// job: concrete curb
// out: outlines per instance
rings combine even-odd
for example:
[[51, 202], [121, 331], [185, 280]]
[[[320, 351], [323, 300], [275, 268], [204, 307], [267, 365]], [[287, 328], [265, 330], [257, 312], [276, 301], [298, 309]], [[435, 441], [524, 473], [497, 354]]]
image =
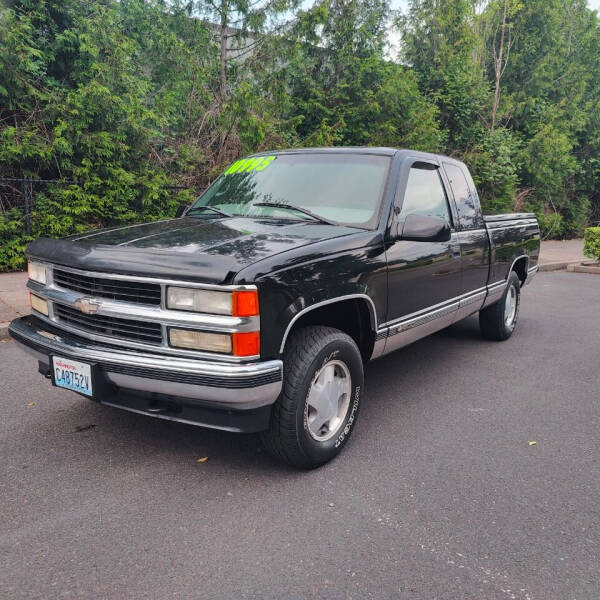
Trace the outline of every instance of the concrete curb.
[[543, 263], [539, 265], [539, 272], [545, 271], [549, 271], [566, 270], [571, 263], [567, 262], [555, 262], [551, 263]]
[[597, 266], [593, 264], [589, 265], [578, 263], [575, 263], [568, 265], [567, 270], [570, 272], [586, 273], [593, 274], [600, 274], [600, 265]]
[[10, 337], [8, 333], [8, 327], [10, 323], [8, 322], [0, 322], [0, 340], [8, 339]]

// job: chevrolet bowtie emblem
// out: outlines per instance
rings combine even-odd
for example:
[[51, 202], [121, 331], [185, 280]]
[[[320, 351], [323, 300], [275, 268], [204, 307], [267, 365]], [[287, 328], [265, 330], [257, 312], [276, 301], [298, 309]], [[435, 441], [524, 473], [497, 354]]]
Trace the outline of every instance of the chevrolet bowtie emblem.
[[73, 306], [83, 313], [88, 314], [93, 314], [97, 313], [102, 303], [98, 301], [91, 298], [84, 297], [76, 301]]

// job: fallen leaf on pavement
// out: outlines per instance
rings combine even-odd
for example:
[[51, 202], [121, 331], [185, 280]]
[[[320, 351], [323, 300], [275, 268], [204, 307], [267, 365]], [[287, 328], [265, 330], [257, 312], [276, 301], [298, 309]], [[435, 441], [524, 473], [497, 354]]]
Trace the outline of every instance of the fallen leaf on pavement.
[[26, 405], [29, 406], [30, 406], [30, 407], [35, 405], [35, 402], [30, 402]]
[[537, 444], [537, 442], [535, 441], [529, 441], [529, 446], [533, 446]]
[[208, 457], [201, 457], [196, 460], [196, 462], [201, 463], [203, 463], [207, 461], [208, 459]]

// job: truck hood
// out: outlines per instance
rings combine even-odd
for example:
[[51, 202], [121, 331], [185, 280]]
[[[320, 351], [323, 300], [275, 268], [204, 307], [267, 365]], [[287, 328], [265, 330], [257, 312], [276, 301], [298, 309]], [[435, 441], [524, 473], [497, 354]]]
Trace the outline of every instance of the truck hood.
[[363, 231], [356, 228], [324, 224], [314, 221], [298, 221], [236, 217], [228, 218], [185, 217], [163, 221], [94, 231], [58, 240], [39, 238], [27, 248], [27, 257], [87, 270], [215, 283], [230, 283], [237, 272], [247, 265], [302, 246]]

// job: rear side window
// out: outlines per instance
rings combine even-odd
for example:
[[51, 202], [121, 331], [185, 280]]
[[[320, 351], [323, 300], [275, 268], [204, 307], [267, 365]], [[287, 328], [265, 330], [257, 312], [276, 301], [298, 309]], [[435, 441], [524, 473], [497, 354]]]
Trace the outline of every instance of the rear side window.
[[450, 222], [450, 218], [446, 196], [444, 188], [438, 172], [437, 168], [429, 165], [423, 166], [415, 165], [410, 170], [406, 189], [402, 206], [400, 218], [404, 218], [409, 214], [415, 214], [440, 217]]
[[455, 201], [460, 225], [462, 229], [470, 229], [482, 227], [482, 220], [480, 212], [477, 205], [474, 193], [469, 185], [464, 173], [462, 169], [455, 165], [444, 162], [444, 168], [448, 177]]

